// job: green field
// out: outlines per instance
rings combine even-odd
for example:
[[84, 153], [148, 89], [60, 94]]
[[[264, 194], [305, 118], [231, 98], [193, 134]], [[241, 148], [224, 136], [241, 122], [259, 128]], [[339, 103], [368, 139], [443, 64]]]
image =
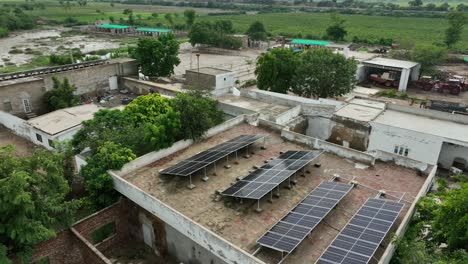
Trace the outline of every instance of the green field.
[[[446, 20], [433, 18], [419, 18], [401, 17], [403, 18], [380, 16], [346, 15], [346, 27], [348, 31], [348, 41], [354, 36], [362, 38], [376, 39], [383, 38], [391, 38], [395, 40], [412, 40], [416, 43], [443, 43], [444, 33], [448, 25]], [[226, 19], [231, 20], [239, 32], [244, 32], [251, 23], [256, 20], [261, 21], [273, 35], [289, 33], [300, 33], [304, 36], [308, 34], [315, 36], [323, 36], [330, 21], [330, 14], [308, 13], [285, 13], [281, 14], [261, 14], [253, 16], [247, 15], [221, 16], [208, 16], [199, 18], [205, 20]], [[462, 36], [462, 41], [454, 48], [468, 50], [468, 26], [465, 26]]]
[[[432, 18], [400, 17], [353, 15], [342, 15], [347, 20], [346, 25], [348, 32], [347, 40], [350, 41], [354, 36], [369, 39], [391, 38], [395, 41], [404, 40], [412, 40], [416, 43], [430, 44], [443, 42], [444, 32], [447, 27], [446, 19]], [[107, 19], [112, 15], [117, 21], [120, 17], [127, 18], [121, 12], [128, 7], [133, 10], [135, 15], [140, 14], [143, 22], [149, 26], [154, 26], [158, 23], [165, 27], [170, 27], [161, 14], [166, 13], [178, 13], [179, 17], [174, 19], [175, 23], [183, 23], [183, 7], [171, 7], [140, 5], [130, 5], [116, 4], [112, 7], [110, 3], [90, 2], [85, 6], [74, 6], [70, 9], [66, 9], [56, 1], [38, 1], [46, 4], [46, 10], [39, 10], [27, 11], [34, 15], [49, 19], [61, 21], [68, 17], [73, 17], [83, 22], [91, 23], [99, 19]], [[207, 12], [213, 13], [221, 10], [207, 9], [197, 9], [198, 20], [205, 20], [212, 21], [222, 19], [231, 20], [239, 33], [245, 32], [249, 24], [256, 20], [263, 22], [267, 29], [274, 35], [295, 35], [299, 33], [304, 37], [308, 35], [315, 37], [323, 36], [330, 21], [330, 14], [314, 13], [281, 13], [250, 15], [235, 15], [207, 16]], [[468, 24], [462, 35], [462, 40], [454, 48], [458, 50], [468, 50]], [[24, 1], [16, 0], [8, 0], [1, 3], [24, 3]], [[150, 17], [153, 12], [160, 14], [158, 20]], [[403, 1], [397, 1], [393, 3], [407, 3]], [[460, 2], [449, 2], [454, 5]], [[102, 13], [97, 13], [99, 9]]]

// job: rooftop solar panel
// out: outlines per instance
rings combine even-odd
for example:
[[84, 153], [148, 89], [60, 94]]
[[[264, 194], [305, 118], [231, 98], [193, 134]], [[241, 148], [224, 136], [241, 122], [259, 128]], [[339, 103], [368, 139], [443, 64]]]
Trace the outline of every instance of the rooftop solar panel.
[[404, 205], [405, 204], [382, 199], [378, 199], [370, 198], [364, 204], [341, 231], [318, 260], [316, 264], [338, 264], [345, 263], [368, 264], [380, 244], [383, 240], [398, 216]]
[[323, 219], [354, 186], [348, 184], [333, 182], [323, 182], [305, 197], [300, 203], [278, 222], [259, 239], [256, 241], [260, 245], [280, 251], [289, 253], [293, 251], [302, 241]]
[[260, 199], [299, 170], [305, 166], [320, 155], [323, 151], [287, 151], [251, 173], [222, 192], [221, 195], [250, 199]]
[[182, 176], [188, 176], [223, 158], [251, 144], [260, 139], [266, 136], [262, 134], [253, 134], [251, 135], [242, 135], [227, 141], [209, 149], [205, 151], [199, 153], [193, 156], [170, 167], [160, 171], [160, 174]]

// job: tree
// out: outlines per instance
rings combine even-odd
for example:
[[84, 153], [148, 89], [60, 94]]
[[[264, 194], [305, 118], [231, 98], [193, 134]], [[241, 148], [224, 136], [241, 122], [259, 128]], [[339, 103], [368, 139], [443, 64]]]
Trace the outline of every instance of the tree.
[[134, 12], [132, 11], [134, 10], [130, 9], [126, 8], [128, 9], [124, 9], [123, 13], [124, 15], [128, 15]]
[[217, 105], [217, 101], [205, 96], [201, 93], [197, 91], [193, 91], [188, 93], [178, 93], [176, 97], [170, 102], [174, 110], [180, 113], [181, 125], [182, 123], [181, 132], [183, 138], [197, 140], [203, 136], [208, 129], [223, 122], [223, 112], [218, 109]]
[[109, 19], [110, 23], [115, 23], [115, 18], [112, 16], [110, 16]]
[[257, 77], [257, 86], [259, 89], [282, 93], [287, 93], [292, 85], [295, 72], [298, 61], [296, 54], [290, 49], [286, 49], [278, 48], [279, 49], [274, 49], [266, 53], [261, 54], [257, 61], [256, 66], [255, 73]]
[[[34, 245], [51, 238], [55, 235], [54, 225], [61, 224], [68, 225], [72, 223], [74, 213], [80, 206], [80, 200], [65, 200], [71, 189], [63, 175], [63, 157], [61, 153], [51, 152], [38, 148], [31, 156], [20, 158], [13, 155], [14, 146], [0, 147], [0, 261], [4, 255], [18, 256], [26, 263], [31, 254]], [[6, 248], [6, 254], [2, 253]]]
[[448, 47], [450, 47], [461, 39], [461, 34], [463, 30], [464, 25], [467, 23], [467, 18], [464, 12], [460, 11], [453, 11], [449, 13], [448, 18], [449, 28], [446, 30], [445, 43]]
[[411, 55], [412, 60], [421, 63], [421, 72], [431, 75], [435, 72], [435, 66], [445, 61], [448, 57], [448, 53], [446, 48], [433, 45], [416, 45], [414, 49], [412, 50]]
[[175, 38], [173, 34], [164, 34], [157, 39], [151, 38], [141, 38], [138, 40], [137, 47], [130, 51], [132, 57], [136, 59], [141, 71], [145, 75], [155, 77], [164, 77], [169, 76], [174, 73], [174, 67], [180, 63], [180, 59], [178, 57], [179, 43]]
[[345, 37], [347, 34], [347, 32], [344, 27], [345, 20], [341, 18], [338, 14], [331, 14], [331, 19], [332, 23], [331, 24], [326, 30], [327, 37], [335, 41], [343, 41]]
[[212, 27], [211, 23], [205, 21], [201, 21], [194, 24], [193, 24], [189, 31], [188, 36], [190, 40], [191, 45], [194, 46], [197, 44], [203, 44], [208, 42], [212, 33], [211, 34], [212, 28], [210, 27]]
[[251, 24], [246, 32], [250, 39], [254, 41], [263, 41], [267, 39], [267, 33], [264, 26], [261, 22], [257, 21], [256, 21]]
[[423, 5], [423, 4], [422, 0], [411, 0], [413, 1], [409, 1], [408, 4], [413, 7], [419, 7]]
[[89, 147], [93, 153], [96, 153], [98, 148], [102, 147], [105, 142], [113, 142], [130, 148], [132, 152], [138, 155], [142, 155], [152, 150], [152, 149], [143, 139], [145, 135], [144, 128], [144, 124], [137, 123], [134, 115], [127, 111], [113, 110], [104, 109], [95, 113], [93, 119], [82, 122], [82, 127], [74, 136], [71, 142], [76, 152], [78, 153]]
[[169, 24], [170, 24], [171, 28], [172, 28], [174, 23], [173, 19], [172, 14], [168, 13], [166, 13], [164, 17]]
[[81, 168], [80, 175], [85, 179], [85, 188], [88, 195], [87, 199], [89, 204], [96, 209], [99, 209], [108, 206], [117, 201], [119, 194], [114, 190], [111, 176], [106, 172], [109, 170], [119, 170], [127, 163], [136, 158], [136, 155], [128, 148], [122, 146], [122, 145], [112, 142], [106, 142], [97, 149], [97, 153], [89, 158], [86, 165]]
[[179, 113], [175, 112], [170, 105], [169, 99], [163, 97], [158, 94], [150, 94], [143, 96], [139, 96], [128, 105], [125, 109], [125, 111], [130, 112], [134, 117], [136, 122], [144, 124], [145, 130], [145, 135], [144, 140], [155, 150], [165, 148], [170, 146], [179, 138], [181, 125]]
[[221, 20], [214, 23], [203, 21], [194, 23], [190, 29], [188, 36], [190, 39], [190, 43], [194, 46], [197, 44], [204, 44], [212, 46], [221, 48], [234, 49], [238, 49], [243, 45], [240, 39], [229, 35], [234, 32], [233, 26], [231, 21]]
[[78, 105], [79, 101], [79, 97], [73, 94], [76, 90], [76, 86], [70, 83], [67, 78], [64, 78], [62, 82], [54, 76], [52, 77], [53, 83], [53, 90], [47, 91], [44, 95], [44, 101], [48, 110], [52, 111]]
[[447, 191], [442, 200], [444, 200], [435, 212], [435, 216], [433, 226], [436, 238], [437, 238], [442, 242], [446, 242], [449, 250], [463, 249], [468, 251], [468, 183], [460, 183], [460, 189], [454, 189]]
[[191, 9], [188, 9], [184, 11], [184, 16], [186, 20], [187, 29], [188, 28], [190, 28], [193, 24], [195, 20], [196, 15], [195, 10]]
[[154, 17], [156, 20], [158, 18], [159, 14], [157, 13], [153, 13], [151, 14], [153, 18]]
[[332, 50], [324, 48], [315, 48], [301, 54], [294, 79], [293, 86], [293, 92], [301, 96], [309, 97], [313, 96], [314, 97], [324, 98], [343, 95], [349, 92], [353, 89], [356, 82], [355, 74], [357, 67], [355, 60], [351, 58], [348, 59], [340, 54], [335, 54]]

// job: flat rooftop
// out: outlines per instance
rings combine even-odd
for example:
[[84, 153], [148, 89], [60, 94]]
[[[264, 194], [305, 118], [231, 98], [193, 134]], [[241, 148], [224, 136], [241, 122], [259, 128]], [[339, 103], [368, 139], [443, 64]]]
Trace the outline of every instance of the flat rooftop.
[[[217, 199], [215, 191], [227, 189], [240, 176], [246, 176], [254, 165], [263, 165], [265, 160], [278, 156], [280, 151], [310, 149], [305, 146], [283, 140], [279, 135], [264, 129], [246, 124], [241, 124], [144, 167], [138, 169], [123, 176], [128, 181], [200, 224], [241, 248], [251, 253], [257, 249], [256, 240], [260, 237], [322, 181], [328, 181], [336, 174], [349, 179], [353, 178], [362, 184], [354, 188], [339, 204], [296, 249], [283, 263], [293, 264], [312, 263], [317, 259], [367, 198], [376, 196], [378, 192], [362, 185], [378, 190], [386, 190], [387, 194], [400, 197], [404, 194], [403, 200], [412, 202], [426, 179], [425, 175], [419, 177], [416, 171], [387, 163], [377, 163], [373, 168], [327, 153], [322, 154], [318, 161], [322, 164], [319, 168], [310, 164], [307, 168], [310, 172], [303, 177], [297, 176], [298, 182], [291, 190], [280, 186], [280, 198], [273, 198], [273, 204], [262, 198], [260, 205], [264, 212], [255, 213], [256, 201], [244, 200], [242, 204], [230, 198]], [[194, 175], [192, 178], [196, 188], [192, 190], [187, 189], [188, 179], [183, 177], [159, 176], [159, 171], [175, 164], [200, 152], [240, 135], [255, 133], [267, 134], [264, 151], [260, 148], [261, 142], [254, 149], [254, 153], [248, 158], [239, 156], [238, 163], [233, 155], [229, 158], [232, 167], [228, 170], [223, 167], [225, 160], [217, 162], [217, 176], [212, 175], [214, 170], [212, 165], [207, 171], [210, 178], [207, 182], [200, 181], [203, 175]], [[257, 256], [267, 263], [277, 263], [281, 258], [281, 253], [263, 248]], [[408, 209], [409, 203], [404, 208], [393, 228], [397, 229]], [[380, 247], [375, 256], [380, 257], [384, 249]]]
[[381, 66], [398, 68], [409, 69], [418, 65], [420, 63], [409, 61], [400, 60], [384, 58], [380, 57], [377, 57], [370, 60], [367, 60], [362, 63], [367, 64], [369, 64]]
[[359, 99], [352, 99], [349, 104], [343, 107], [336, 112], [335, 113], [336, 116], [353, 119], [359, 121], [368, 122], [376, 118], [380, 113], [384, 111], [385, 107], [385, 103], [367, 100]]
[[54, 111], [38, 117], [33, 118], [27, 121], [31, 125], [36, 128], [50, 135], [54, 135], [72, 128], [80, 125], [84, 121], [92, 119], [94, 117], [94, 113], [104, 108], [94, 104], [87, 104], [83, 105], [67, 108]]
[[437, 136], [461, 142], [468, 143], [468, 125], [440, 119], [426, 117], [424, 116], [391, 110], [386, 110], [372, 122], [379, 124], [382, 124], [396, 127]]
[[235, 96], [231, 94], [226, 94], [216, 98], [219, 102], [241, 108], [254, 112], [256, 112], [268, 116], [275, 117], [288, 110], [292, 108], [288, 106], [277, 104], [263, 102], [261, 101], [240, 96]]
[[186, 71], [188, 71], [196, 73], [200, 72], [200, 74], [216, 75], [228, 73], [232, 73], [232, 71], [221, 69], [210, 67], [203, 67], [198, 70], [199, 69], [191, 69]]

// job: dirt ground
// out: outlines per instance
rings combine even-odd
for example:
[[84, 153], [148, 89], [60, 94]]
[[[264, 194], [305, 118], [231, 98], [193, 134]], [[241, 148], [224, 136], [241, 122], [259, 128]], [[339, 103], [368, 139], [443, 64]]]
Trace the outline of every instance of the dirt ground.
[[14, 153], [19, 156], [23, 156], [30, 155], [34, 149], [35, 145], [27, 140], [16, 135], [3, 126], [0, 125], [0, 147], [2, 147], [8, 145], [14, 145], [16, 149]]
[[[371, 188], [360, 186], [353, 189], [338, 206], [299, 246], [283, 263], [296, 264], [314, 262], [366, 199], [377, 194], [376, 190], [385, 189], [388, 194], [400, 197], [405, 193], [404, 200], [411, 202], [417, 194], [425, 179], [412, 170], [386, 163], [377, 163], [373, 168], [326, 153], [319, 158], [322, 167], [317, 168], [312, 164], [306, 168], [311, 172], [302, 177], [297, 176], [298, 183], [290, 190], [286, 188], [287, 182], [282, 185], [279, 198], [274, 198], [272, 203], [267, 202], [265, 197], [260, 203], [263, 212], [259, 214], [254, 211], [257, 206], [257, 202], [245, 200], [242, 204], [235, 200], [226, 198], [219, 200], [214, 192], [225, 189], [239, 177], [247, 175], [254, 165], [261, 165], [264, 161], [277, 156], [280, 151], [306, 149], [307, 147], [286, 141], [264, 129], [248, 125], [240, 125], [215, 136], [124, 176], [124, 178], [177, 210], [243, 249], [252, 252], [257, 248], [256, 240], [322, 181], [328, 181], [336, 174], [348, 179], [354, 178], [360, 183]], [[254, 133], [264, 133], [269, 134], [266, 141], [267, 150], [262, 150], [257, 146], [251, 158], [241, 158], [235, 163], [235, 157], [229, 157], [231, 169], [224, 169], [225, 160], [217, 162], [217, 176], [211, 175], [214, 171], [211, 165], [208, 171], [210, 179], [206, 182], [201, 181], [201, 175], [193, 175], [193, 181], [197, 188], [191, 190], [187, 189], [188, 179], [181, 177], [159, 176], [159, 170], [168, 167], [197, 153], [241, 134], [251, 134]], [[269, 263], [278, 263], [281, 254], [273, 250], [263, 249], [258, 256]], [[404, 216], [408, 207], [406, 205], [397, 222], [398, 225]], [[380, 256], [383, 250], [380, 248], [376, 256]]]

